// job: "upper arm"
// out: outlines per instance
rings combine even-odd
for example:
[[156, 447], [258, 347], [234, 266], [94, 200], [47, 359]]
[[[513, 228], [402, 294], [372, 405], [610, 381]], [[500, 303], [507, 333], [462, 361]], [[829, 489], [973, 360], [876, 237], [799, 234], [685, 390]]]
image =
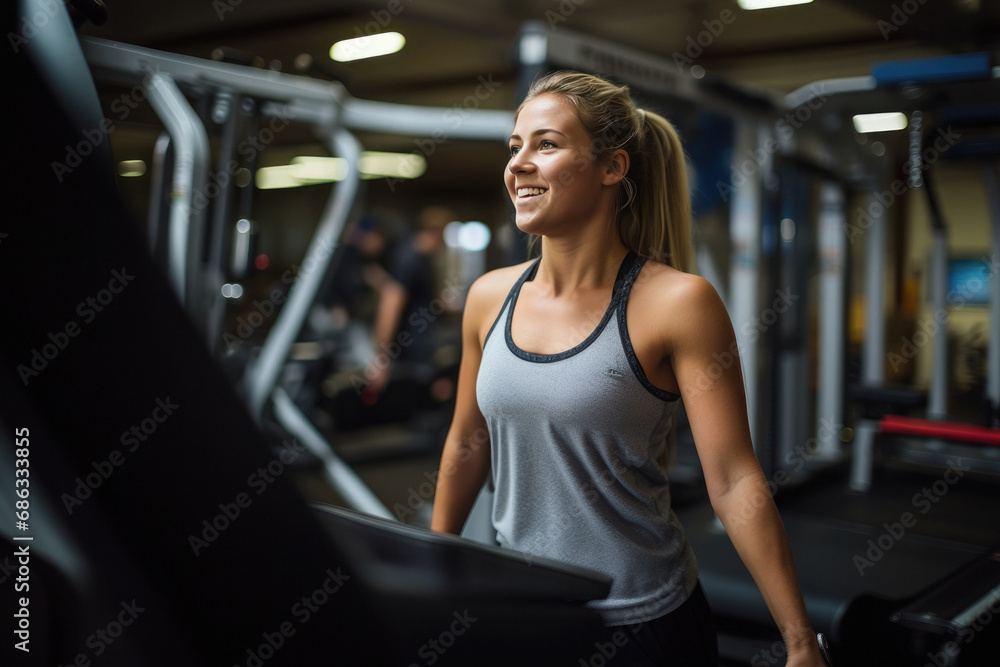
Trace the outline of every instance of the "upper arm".
[[455, 436], [461, 438], [473, 437], [480, 441], [484, 439], [486, 423], [479, 409], [476, 394], [476, 383], [486, 335], [499, 314], [507, 294], [514, 280], [511, 276], [511, 268], [491, 272], [477, 279], [469, 289], [462, 318], [462, 352], [457, 389], [455, 412], [448, 440]]
[[476, 384], [482, 353], [482, 344], [480, 339], [485, 309], [478, 281], [470, 287], [467, 297], [462, 319], [462, 352], [457, 387], [455, 412], [449, 436], [456, 432], [472, 435], [477, 429], [485, 429], [485, 421], [479, 409], [476, 397]]
[[761, 471], [753, 449], [748, 422], [746, 398], [735, 333], [724, 305], [712, 285], [698, 276], [687, 276], [674, 298], [671, 312], [683, 314], [675, 319], [670, 341], [672, 365], [682, 396], [710, 495], [714, 498], [726, 492], [734, 483], [748, 474]]

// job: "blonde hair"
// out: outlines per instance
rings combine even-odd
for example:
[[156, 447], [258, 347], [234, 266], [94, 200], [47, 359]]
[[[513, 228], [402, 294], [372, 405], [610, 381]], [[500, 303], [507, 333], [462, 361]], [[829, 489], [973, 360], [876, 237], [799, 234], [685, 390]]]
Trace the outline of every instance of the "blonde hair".
[[[542, 94], [553, 93], [563, 95], [574, 105], [581, 123], [590, 136], [593, 159], [602, 160], [621, 148], [629, 154], [630, 166], [619, 187], [615, 222], [622, 244], [637, 255], [663, 263], [681, 271], [694, 271], [694, 254], [691, 236], [691, 209], [685, 158], [679, 136], [671, 123], [659, 114], [636, 107], [627, 88], [592, 75], [568, 71], [559, 71], [547, 75], [534, 82], [515, 114], [515, 119], [527, 102]], [[663, 451], [658, 461], [663, 470], [671, 467], [676, 458], [676, 423], [666, 437]], [[530, 250], [537, 236], [528, 241]]]
[[574, 105], [581, 123], [591, 137], [592, 156], [599, 161], [618, 150], [625, 150], [630, 158], [630, 168], [621, 181], [615, 223], [623, 244], [638, 255], [661, 262], [684, 272], [693, 271], [693, 249], [691, 239], [691, 209], [683, 147], [675, 129], [669, 121], [654, 112], [636, 108], [627, 87], [616, 85], [597, 76], [569, 71], [559, 71], [547, 75], [534, 82], [515, 114], [515, 119], [526, 103], [539, 95], [550, 93], [563, 95]]

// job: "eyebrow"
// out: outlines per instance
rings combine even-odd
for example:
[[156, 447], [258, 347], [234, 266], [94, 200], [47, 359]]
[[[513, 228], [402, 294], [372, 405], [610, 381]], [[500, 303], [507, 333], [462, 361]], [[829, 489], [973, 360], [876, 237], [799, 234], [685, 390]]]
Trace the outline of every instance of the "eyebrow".
[[[531, 136], [538, 136], [549, 133], [554, 133], [564, 137], [568, 136], [563, 133], [557, 130], [550, 128], [543, 128], [533, 131]], [[512, 134], [509, 140], [521, 140], [520, 136], [516, 134]]]

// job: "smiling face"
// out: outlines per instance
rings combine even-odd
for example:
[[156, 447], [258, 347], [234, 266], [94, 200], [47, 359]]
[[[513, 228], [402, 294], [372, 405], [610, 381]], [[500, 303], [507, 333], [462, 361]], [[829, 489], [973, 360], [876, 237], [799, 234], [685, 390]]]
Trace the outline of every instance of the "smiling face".
[[604, 225], [608, 223], [615, 194], [613, 189], [621, 178], [611, 172], [606, 161], [595, 159], [592, 153], [592, 139], [584, 128], [572, 103], [561, 94], [545, 93], [530, 100], [520, 110], [510, 142], [511, 157], [505, 172], [505, 182], [516, 212], [516, 221], [518, 228], [527, 233], [553, 235], [576, 231], [592, 222]]

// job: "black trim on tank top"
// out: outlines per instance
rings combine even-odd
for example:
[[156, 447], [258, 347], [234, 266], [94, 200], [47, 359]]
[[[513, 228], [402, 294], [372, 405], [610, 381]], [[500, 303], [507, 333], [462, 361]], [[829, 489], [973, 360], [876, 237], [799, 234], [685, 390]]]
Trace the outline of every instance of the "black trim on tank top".
[[[627, 310], [628, 300], [634, 280], [638, 274], [637, 270], [631, 280], [626, 284], [623, 290], [624, 296], [617, 310], [617, 316], [621, 340], [627, 360], [635, 376], [643, 387], [654, 396], [666, 402], [670, 402], [680, 399], [680, 395], [658, 387], [650, 382], [641, 366], [633, 348], [627, 326]], [[647, 258], [640, 258], [638, 265], [639, 270], [645, 263]]]
[[540, 257], [535, 259], [533, 263], [526, 269], [512, 287], [505, 298], [504, 302], [498, 314], [484, 339], [483, 348], [484, 348], [497, 324], [503, 316], [505, 310], [517, 291], [518, 293], [521, 286], [525, 281], [529, 275], [533, 277], [536, 271], [541, 258]]
[[615, 279], [611, 302], [596, 328], [585, 340], [568, 350], [553, 354], [538, 354], [525, 351], [518, 347], [512, 339], [512, 319], [517, 300], [523, 283], [534, 278], [541, 258], [530, 267], [512, 289], [508, 298], [507, 313], [505, 327], [505, 339], [509, 350], [516, 356], [527, 361], [539, 363], [548, 363], [568, 358], [583, 351], [597, 339], [610, 320], [621, 299], [622, 294], [628, 291], [622, 287], [629, 287], [642, 264], [635, 252], [629, 251], [623, 259]]

